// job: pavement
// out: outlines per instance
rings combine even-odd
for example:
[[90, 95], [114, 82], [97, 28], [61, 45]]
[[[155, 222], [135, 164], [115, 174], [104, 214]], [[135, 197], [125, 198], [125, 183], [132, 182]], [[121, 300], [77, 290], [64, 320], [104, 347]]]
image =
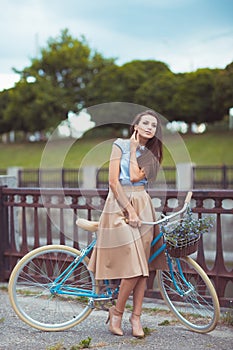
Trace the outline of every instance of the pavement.
[[[212, 332], [205, 334], [200, 334], [190, 331], [176, 321], [173, 316], [163, 311], [159, 311], [152, 314], [145, 312], [141, 316], [143, 326], [148, 328], [151, 332], [143, 339], [138, 339], [132, 336], [131, 329], [128, 318], [130, 314], [127, 310], [123, 317], [122, 327], [124, 331], [124, 336], [114, 336], [108, 331], [108, 327], [105, 323], [107, 318], [107, 312], [103, 310], [95, 310], [80, 324], [66, 331], [60, 332], [43, 332], [30, 327], [19, 319], [15, 314], [10, 304], [7, 291], [7, 284], [0, 284], [0, 350], [79, 350], [82, 342], [91, 337], [89, 348], [93, 349], [112, 350], [150, 349], [165, 350], [223, 350], [233, 349], [233, 327], [224, 325], [221, 321]], [[153, 299], [145, 299], [143, 307], [152, 309], [158, 306]], [[159, 303], [159, 308], [166, 310], [166, 306]]]

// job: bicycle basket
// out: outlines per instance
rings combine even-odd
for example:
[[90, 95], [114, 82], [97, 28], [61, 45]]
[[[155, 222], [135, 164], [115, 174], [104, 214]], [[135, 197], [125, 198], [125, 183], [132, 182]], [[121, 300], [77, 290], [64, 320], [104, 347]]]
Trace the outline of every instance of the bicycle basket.
[[186, 213], [182, 216], [180, 216], [173, 221], [167, 220], [161, 227], [166, 243], [168, 252], [170, 256], [179, 258], [180, 257], [184, 257], [192, 254], [197, 251], [200, 238], [201, 234], [208, 232], [210, 227], [213, 227], [212, 217], [198, 218], [193, 217], [191, 209], [188, 206]]
[[200, 230], [201, 226], [200, 225], [201, 221], [198, 219], [193, 219], [189, 211], [186, 215], [172, 222], [168, 222], [161, 228], [166, 242], [167, 250], [170, 256], [175, 257], [184, 257], [192, 254], [197, 251], [200, 238]]
[[170, 240], [166, 239], [166, 242], [167, 250], [170, 256], [178, 258], [187, 256], [192, 254], [197, 251], [200, 238], [200, 234], [198, 237], [191, 239], [184, 238], [182, 239], [177, 239], [176, 243], [171, 242]]

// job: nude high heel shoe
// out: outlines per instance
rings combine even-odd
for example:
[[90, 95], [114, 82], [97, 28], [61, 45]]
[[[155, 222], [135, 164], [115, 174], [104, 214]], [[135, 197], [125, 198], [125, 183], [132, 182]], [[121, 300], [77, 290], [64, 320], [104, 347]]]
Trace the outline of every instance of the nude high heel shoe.
[[123, 313], [124, 312], [120, 312], [122, 311], [117, 310], [115, 306], [113, 306], [109, 309], [109, 313], [108, 318], [106, 322], [106, 325], [109, 321], [109, 328], [110, 332], [116, 335], [123, 336], [123, 332], [120, 326], [121, 325], [121, 321]]
[[[133, 312], [129, 319], [130, 322], [132, 327], [132, 335], [135, 337], [139, 338], [143, 338], [145, 336], [140, 320], [140, 315], [136, 314]], [[138, 318], [134, 318], [133, 315], [137, 317]]]

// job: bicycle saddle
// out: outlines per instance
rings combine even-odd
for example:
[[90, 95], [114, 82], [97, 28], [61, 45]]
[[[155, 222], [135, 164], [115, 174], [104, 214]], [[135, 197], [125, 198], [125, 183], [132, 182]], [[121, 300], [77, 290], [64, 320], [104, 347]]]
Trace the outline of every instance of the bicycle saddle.
[[76, 221], [77, 226], [79, 226], [79, 227], [84, 229], [85, 230], [90, 231], [92, 232], [97, 231], [99, 223], [98, 221], [91, 221], [86, 219], [80, 218], [79, 217]]

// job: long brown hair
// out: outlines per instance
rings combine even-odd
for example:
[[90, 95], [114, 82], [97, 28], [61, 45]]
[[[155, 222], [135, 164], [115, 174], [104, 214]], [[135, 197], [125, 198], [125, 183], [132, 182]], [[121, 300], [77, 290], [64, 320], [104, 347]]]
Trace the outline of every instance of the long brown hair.
[[155, 111], [151, 110], [147, 110], [138, 114], [134, 119], [131, 125], [130, 130], [130, 134], [132, 135], [134, 131], [134, 126], [139, 124], [140, 121], [143, 115], [150, 115], [156, 118], [157, 122], [156, 132], [153, 138], [149, 139], [146, 144], [146, 149], [142, 153], [137, 159], [140, 168], [144, 168], [149, 184], [150, 183], [155, 181], [159, 168], [160, 164], [162, 163], [163, 155], [162, 133], [162, 129], [161, 122], [159, 116]]

